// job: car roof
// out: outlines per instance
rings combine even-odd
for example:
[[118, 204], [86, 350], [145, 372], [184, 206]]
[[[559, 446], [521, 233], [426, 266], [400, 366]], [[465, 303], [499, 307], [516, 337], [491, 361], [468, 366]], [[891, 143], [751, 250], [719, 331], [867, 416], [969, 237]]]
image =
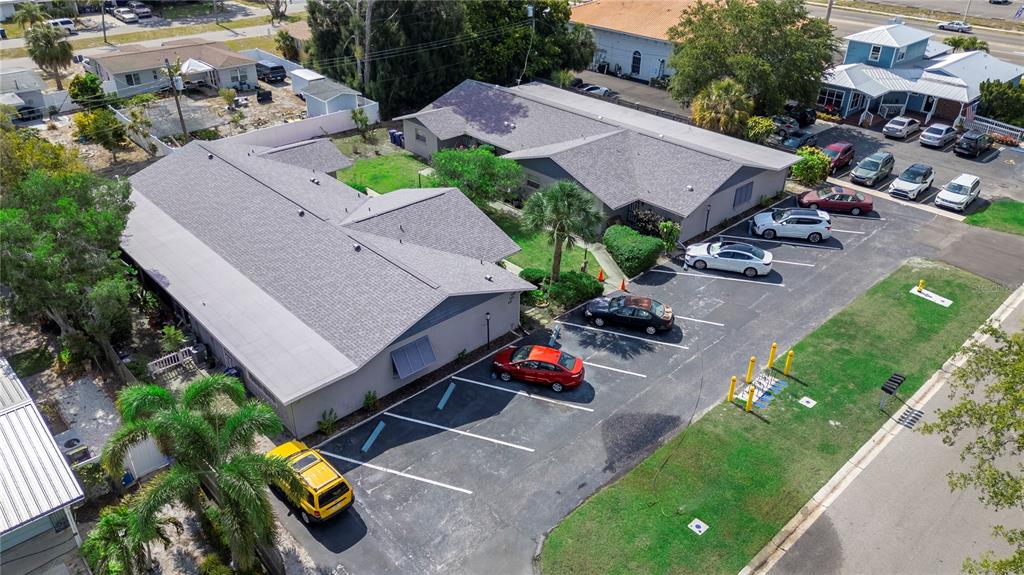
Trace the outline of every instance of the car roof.
[[791, 215], [799, 216], [820, 217], [819, 210], [812, 209], [808, 208], [790, 208], [786, 211]]
[[872, 154], [865, 159], [883, 160], [892, 157], [892, 153], [888, 152], [880, 151]]
[[947, 130], [952, 128], [949, 125], [940, 123], [936, 123], [934, 124], [933, 124], [927, 128], [928, 130], [935, 129]]
[[756, 249], [753, 245], [743, 242], [723, 241], [721, 243], [722, 247], [730, 250], [744, 252], [753, 255]]
[[985, 134], [985, 132], [976, 129], [972, 129], [964, 133], [962, 137], [967, 138], [977, 138]]
[[827, 145], [825, 149], [831, 150], [840, 151], [852, 145], [849, 142], [842, 141], [838, 142]]
[[962, 173], [952, 180], [950, 183], [957, 183], [963, 185], [970, 186], [976, 181], [980, 181], [980, 178], [972, 174]]
[[922, 163], [914, 163], [908, 167], [905, 171], [909, 172], [910, 171], [922, 171], [931, 170], [932, 166]]
[[533, 345], [527, 358], [527, 360], [538, 361], [549, 363], [558, 363], [561, 353], [559, 350], [541, 345]]

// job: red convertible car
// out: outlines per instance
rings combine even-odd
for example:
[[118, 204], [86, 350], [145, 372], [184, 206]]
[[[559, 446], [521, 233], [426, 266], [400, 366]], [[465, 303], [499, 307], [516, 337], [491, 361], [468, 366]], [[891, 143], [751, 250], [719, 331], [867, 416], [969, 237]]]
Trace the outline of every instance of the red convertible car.
[[813, 190], [802, 194], [799, 198], [799, 206], [807, 208], [838, 212], [847, 212], [853, 215], [867, 214], [873, 211], [873, 202], [871, 198], [861, 193], [838, 186], [829, 184], [822, 184]]

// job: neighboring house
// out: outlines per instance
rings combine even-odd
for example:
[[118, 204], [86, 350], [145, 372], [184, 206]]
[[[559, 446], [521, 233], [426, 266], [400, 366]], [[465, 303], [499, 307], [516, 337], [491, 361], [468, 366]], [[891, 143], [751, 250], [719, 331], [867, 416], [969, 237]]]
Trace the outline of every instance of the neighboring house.
[[595, 195], [608, 222], [633, 220], [640, 210], [650, 209], [681, 224], [681, 239], [688, 239], [725, 220], [757, 205], [760, 199], [783, 191], [789, 166], [800, 159], [794, 155], [543, 84], [533, 83], [507, 89], [467, 79], [422, 111], [395, 119], [403, 120], [406, 148], [428, 160], [438, 149], [485, 144], [493, 146], [499, 155], [519, 161], [526, 175], [523, 191], [525, 195], [557, 180], [572, 179]]
[[301, 91], [305, 99], [307, 110], [307, 117], [310, 118], [339, 111], [350, 110], [359, 107], [361, 93], [347, 86], [326, 78], [322, 78], [308, 83]]
[[653, 77], [671, 75], [672, 71], [668, 66], [668, 61], [673, 51], [673, 44], [669, 39], [668, 30], [679, 22], [682, 13], [690, 4], [692, 0], [595, 0], [575, 4], [572, 9], [571, 22], [575, 25], [584, 25], [591, 30], [597, 47], [591, 67], [602, 72], [625, 75], [646, 81]]
[[0, 562], [2, 575], [21, 575], [44, 572], [53, 565], [63, 566], [64, 557], [76, 552], [82, 541], [70, 507], [84, 499], [83, 490], [47, 427], [39, 410], [6, 359], [0, 356]]
[[34, 112], [40, 114], [45, 112], [45, 102], [43, 91], [47, 86], [34, 71], [22, 68], [9, 68], [0, 70], [0, 104], [10, 105], [21, 112]]
[[295, 45], [300, 55], [305, 54], [305, 45], [312, 40], [312, 34], [309, 26], [308, 19], [304, 19], [284, 25], [283, 29], [289, 33], [293, 37]]
[[[50, 0], [0, 0], [0, 22], [5, 22], [13, 19], [17, 6], [27, 1], [33, 2], [40, 5], [44, 10], [52, 8], [53, 4]], [[74, 2], [70, 2], [66, 5], [77, 12], [77, 4]]]
[[119, 96], [129, 96], [142, 93], [162, 91], [170, 86], [166, 74], [166, 62], [175, 63], [180, 61], [182, 68], [182, 78], [185, 85], [205, 85], [215, 88], [253, 89], [257, 82], [255, 60], [228, 49], [225, 43], [191, 38], [165, 42], [162, 46], [148, 48], [135, 45], [120, 46], [114, 53], [89, 57], [88, 66], [105, 82], [113, 82], [114, 90]]
[[831, 107], [844, 117], [854, 116], [855, 121], [866, 111], [886, 118], [902, 114], [918, 115], [926, 123], [936, 118], [954, 121], [964, 115], [965, 108], [980, 98], [980, 86], [983, 81], [994, 80], [1019, 84], [1024, 68], [1001, 60], [981, 51], [950, 53], [951, 47], [931, 40], [933, 34], [901, 23], [892, 23], [847, 36], [848, 44], [843, 64], [826, 73], [818, 99], [818, 105]]
[[238, 367], [249, 390], [275, 408], [289, 430], [300, 436], [316, 431], [318, 420], [327, 408], [343, 416], [361, 407], [368, 392], [383, 396], [519, 326], [519, 293], [535, 287], [495, 264], [520, 248], [457, 189], [406, 189], [371, 198], [326, 175], [348, 163], [326, 139], [267, 150], [227, 138], [213, 142], [194, 141], [131, 177], [133, 208], [122, 243], [125, 254], [143, 273], [144, 278], [171, 298], [176, 312], [223, 365]]

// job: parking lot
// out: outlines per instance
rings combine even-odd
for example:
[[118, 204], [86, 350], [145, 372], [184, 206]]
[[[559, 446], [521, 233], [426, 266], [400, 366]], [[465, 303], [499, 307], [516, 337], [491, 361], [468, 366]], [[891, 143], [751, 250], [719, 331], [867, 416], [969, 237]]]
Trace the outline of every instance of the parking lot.
[[[675, 329], [655, 336], [588, 324], [579, 308], [566, 313], [555, 324], [558, 348], [584, 359], [587, 376], [582, 386], [556, 394], [546, 388], [492, 379], [489, 358], [472, 365], [360, 425], [324, 442], [320, 447], [355, 486], [356, 504], [334, 522], [304, 527], [281, 501], [273, 502], [287, 529], [302, 543], [324, 572], [363, 573], [531, 573], [533, 555], [545, 532], [594, 491], [628, 469], [666, 437], [724, 398], [730, 375], [741, 375], [751, 354], [763, 361], [773, 340], [784, 350], [910, 257], [943, 259], [1011, 286], [1024, 281], [1024, 239], [956, 223], [890, 200], [876, 200], [877, 212], [864, 217], [835, 216], [832, 239], [814, 246], [800, 241], [752, 239], [775, 255], [774, 272], [761, 278], [691, 270], [672, 260], [632, 280], [629, 291], [654, 298], [672, 307], [677, 317]], [[749, 239], [745, 220], [724, 232], [731, 238]], [[524, 343], [547, 343], [552, 331], [538, 330]], [[965, 257], [961, 246], [986, 253], [991, 257]], [[380, 422], [384, 429], [367, 445]]]
[[[962, 157], [952, 153], [953, 143], [941, 149], [921, 146], [919, 142], [920, 131], [904, 140], [886, 139], [881, 133], [880, 128], [869, 130], [854, 126], [842, 125], [823, 132], [817, 137], [820, 148], [839, 141], [847, 141], [855, 146], [854, 164], [874, 152], [887, 151], [894, 155], [896, 162], [894, 170], [890, 178], [875, 186], [876, 191], [886, 192], [890, 182], [911, 164], [921, 162], [934, 167], [935, 181], [929, 192], [918, 197], [916, 204], [931, 204], [941, 187], [962, 173], [972, 174], [982, 179], [981, 202], [975, 201], [966, 212], [971, 213], [984, 208], [991, 199], [1003, 197], [1024, 201], [1024, 149], [995, 145], [993, 149], [977, 158]], [[848, 183], [851, 166], [838, 171], [836, 177]]]

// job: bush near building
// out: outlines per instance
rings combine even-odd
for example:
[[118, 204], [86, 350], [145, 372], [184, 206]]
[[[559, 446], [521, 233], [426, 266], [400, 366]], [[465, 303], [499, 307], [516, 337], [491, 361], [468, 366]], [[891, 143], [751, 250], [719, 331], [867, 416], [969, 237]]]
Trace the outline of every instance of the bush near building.
[[662, 241], [658, 238], [642, 235], [628, 226], [620, 225], [613, 225], [606, 230], [603, 239], [604, 244], [615, 261], [628, 278], [636, 276], [654, 265], [664, 247]]
[[550, 300], [566, 308], [581, 302], [598, 297], [603, 294], [603, 285], [592, 276], [581, 272], [562, 272], [559, 281], [551, 284], [548, 290], [548, 296]]

